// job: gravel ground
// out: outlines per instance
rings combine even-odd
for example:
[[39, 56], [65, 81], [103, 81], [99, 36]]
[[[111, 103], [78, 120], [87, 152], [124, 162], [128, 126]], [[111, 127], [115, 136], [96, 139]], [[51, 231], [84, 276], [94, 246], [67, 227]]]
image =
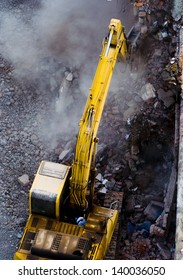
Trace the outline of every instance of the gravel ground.
[[[104, 34], [103, 29], [111, 15], [105, 5], [106, 15], [101, 29], [96, 38], [91, 26], [82, 49], [78, 48], [78, 39], [70, 42], [64, 30], [60, 33], [56, 20], [52, 22], [52, 18], [47, 19], [49, 24], [45, 27], [44, 19], [48, 11], [37, 1], [15, 1], [11, 0], [0, 4], [2, 18], [0, 30], [0, 117], [1, 121], [0, 132], [0, 150], [1, 154], [0, 167], [0, 260], [12, 259], [22, 235], [24, 226], [28, 215], [28, 192], [37, 169], [41, 160], [63, 161], [70, 163], [73, 156], [78, 121], [85, 103], [86, 95], [85, 91], [89, 88], [95, 68], [98, 50], [93, 43], [87, 48], [90, 39], [101, 47], [101, 39]], [[168, 83], [163, 80], [163, 72], [169, 61], [170, 53], [174, 51], [174, 46], [172, 40], [166, 41], [159, 38], [157, 34], [161, 28], [161, 23], [158, 31], [145, 40], [146, 51], [141, 50], [141, 59], [137, 70], [122, 72], [121, 65], [117, 66], [99, 131], [100, 143], [97, 164], [99, 174], [109, 182], [107, 188], [117, 191], [126, 191], [126, 198], [123, 210], [126, 216], [131, 217], [127, 202], [132, 193], [126, 189], [131, 188], [137, 183], [142, 187], [134, 196], [142, 201], [143, 193], [154, 195], [151, 189], [158, 190], [158, 195], [161, 196], [169, 179], [173, 160], [172, 154], [174, 135], [174, 107], [176, 99], [177, 85], [164, 86]], [[146, 252], [153, 248], [151, 258], [164, 258], [157, 246], [157, 239], [146, 239], [147, 244], [146, 250], [139, 253], [133, 243], [127, 244], [125, 229], [122, 233], [120, 250], [118, 258], [146, 258]], [[120, 14], [122, 19], [126, 11], [131, 11], [129, 1], [125, 1], [120, 7]], [[75, 9], [74, 28], [81, 25], [81, 31], [86, 21], [78, 21], [79, 11]], [[28, 182], [24, 185], [17, 179], [24, 174], [28, 174], [29, 178]], [[157, 17], [159, 21], [168, 14], [163, 10]], [[87, 23], [88, 29], [92, 22], [92, 12]], [[119, 13], [119, 5], [115, 6], [114, 14]], [[49, 26], [56, 28], [56, 32], [50, 33]], [[145, 221], [143, 214], [136, 222]], [[169, 240], [169, 248], [174, 246], [173, 241]], [[140, 149], [138, 153], [133, 153], [132, 149]], [[130, 28], [130, 21], [125, 24]], [[59, 35], [64, 39], [58, 41]], [[34, 28], [39, 27], [42, 33]], [[16, 25], [16, 31], [11, 27]], [[64, 40], [64, 49], [61, 47]], [[97, 185], [100, 187], [101, 179]], [[148, 202], [147, 197], [145, 207]]]

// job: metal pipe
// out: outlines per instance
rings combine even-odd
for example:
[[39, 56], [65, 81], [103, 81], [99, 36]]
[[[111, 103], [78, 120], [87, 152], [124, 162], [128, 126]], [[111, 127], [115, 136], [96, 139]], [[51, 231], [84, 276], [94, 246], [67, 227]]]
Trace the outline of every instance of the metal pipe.
[[108, 42], [105, 54], [105, 58], [108, 54], [109, 50], [112, 38], [114, 29], [113, 30], [112, 28], [110, 33]]

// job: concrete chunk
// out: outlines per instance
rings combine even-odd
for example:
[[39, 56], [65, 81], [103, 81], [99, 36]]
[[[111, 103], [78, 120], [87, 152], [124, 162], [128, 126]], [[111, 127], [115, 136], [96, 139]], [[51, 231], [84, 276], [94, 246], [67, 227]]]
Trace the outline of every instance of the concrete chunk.
[[66, 80], [70, 82], [73, 81], [73, 74], [71, 72], [66, 75]]
[[18, 182], [23, 186], [27, 186], [29, 183], [29, 176], [26, 174], [21, 175], [23, 176], [18, 177]]
[[155, 92], [155, 90], [152, 84], [151, 83], [147, 83], [142, 89], [141, 93], [143, 94], [141, 96], [144, 101], [147, 101], [148, 100], [156, 97]]
[[67, 150], [62, 151], [59, 156], [59, 160], [61, 161], [65, 159], [63, 158], [66, 158], [70, 153], [71, 149], [67, 149]]

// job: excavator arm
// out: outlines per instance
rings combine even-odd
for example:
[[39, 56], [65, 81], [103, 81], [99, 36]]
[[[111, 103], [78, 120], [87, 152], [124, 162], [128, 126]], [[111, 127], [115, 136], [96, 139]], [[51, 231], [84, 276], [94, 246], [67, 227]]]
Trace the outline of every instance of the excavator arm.
[[75, 152], [75, 156], [72, 167], [72, 175], [70, 179], [70, 203], [72, 208], [76, 209], [86, 210], [88, 206], [88, 202], [86, 197], [90, 175], [90, 171], [95, 169], [94, 164], [96, 152], [96, 146], [98, 141], [97, 137], [97, 133], [101, 118], [110, 83], [115, 65], [118, 57], [126, 58], [127, 54], [127, 45], [124, 30], [120, 20], [112, 19], [109, 26], [109, 35], [104, 39], [102, 51], [100, 55], [97, 68], [87, 101], [80, 123], [80, 127], [77, 139]]

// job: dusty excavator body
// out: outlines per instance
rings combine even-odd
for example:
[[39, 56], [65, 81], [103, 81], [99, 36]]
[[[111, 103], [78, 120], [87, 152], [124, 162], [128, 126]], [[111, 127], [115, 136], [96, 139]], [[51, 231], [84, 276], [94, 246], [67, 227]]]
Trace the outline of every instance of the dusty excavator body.
[[14, 259], [19, 260], [66, 259], [95, 260], [104, 259], [105, 257], [118, 220], [118, 210], [102, 207], [94, 204], [95, 165], [96, 147], [98, 142], [97, 133], [109, 87], [114, 68], [118, 57], [126, 58], [127, 50], [126, 39], [121, 21], [116, 19], [112, 19], [109, 26], [109, 34], [104, 40], [97, 68], [82, 117], [80, 121], [80, 126], [76, 144], [74, 160], [71, 166], [42, 160], [29, 193], [29, 216], [17, 251], [14, 256]]

